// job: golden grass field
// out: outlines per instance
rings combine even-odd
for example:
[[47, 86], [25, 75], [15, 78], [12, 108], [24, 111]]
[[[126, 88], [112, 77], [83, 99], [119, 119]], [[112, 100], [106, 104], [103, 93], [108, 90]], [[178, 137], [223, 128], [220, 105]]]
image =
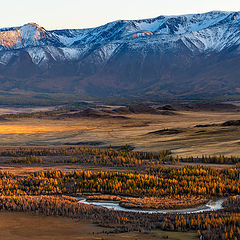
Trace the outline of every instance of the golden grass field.
[[[219, 126], [214, 126], [198, 128], [194, 127], [195, 125], [212, 124], [219, 124], [229, 120], [236, 120], [240, 119], [240, 112], [198, 112], [182, 111], [175, 115], [168, 116], [149, 114], [134, 114], [124, 115], [128, 119], [100, 118], [69, 118], [58, 120], [54, 119], [18, 118], [0, 122], [0, 146], [20, 146], [39, 145], [37, 146], [74, 144], [80, 142], [82, 143], [95, 141], [105, 143], [98, 146], [116, 146], [128, 144], [134, 146], [137, 151], [160, 151], [166, 149], [172, 150], [175, 155], [186, 156], [216, 155], [222, 154], [227, 155], [240, 155], [240, 127], [236, 126], [225, 127]], [[181, 133], [173, 134], [148, 134], [163, 129], [177, 129]]]
[[43, 216], [38, 216], [31, 214], [23, 213], [1, 212], [0, 215], [0, 239], [9, 240], [17, 239], [18, 240], [67, 240], [115, 240], [130, 240], [128, 239], [137, 240], [159, 240], [166, 239], [167, 236], [169, 240], [192, 240], [197, 239], [197, 235], [195, 233], [167, 232], [160, 231], [148, 232], [141, 233], [137, 232], [114, 234], [108, 233], [103, 233], [103, 231], [108, 232], [112, 229], [100, 227], [85, 221], [61, 217]]

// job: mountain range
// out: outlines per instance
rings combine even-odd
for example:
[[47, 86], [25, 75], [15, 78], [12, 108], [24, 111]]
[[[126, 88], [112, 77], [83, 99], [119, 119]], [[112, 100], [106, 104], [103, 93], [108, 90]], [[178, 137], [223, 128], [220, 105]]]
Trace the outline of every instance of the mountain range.
[[8, 92], [19, 91], [25, 91], [43, 93], [67, 93], [76, 94], [80, 96], [107, 97], [121, 96], [126, 97], [135, 96], [147, 98], [211, 98], [226, 96], [238, 96], [240, 92], [240, 12], [229, 12], [213, 11], [208, 13], [173, 16], [160, 16], [156, 18], [140, 20], [118, 20], [96, 28], [85, 29], [47, 30], [35, 23], [29, 23], [24, 26], [0, 29], [0, 91]]

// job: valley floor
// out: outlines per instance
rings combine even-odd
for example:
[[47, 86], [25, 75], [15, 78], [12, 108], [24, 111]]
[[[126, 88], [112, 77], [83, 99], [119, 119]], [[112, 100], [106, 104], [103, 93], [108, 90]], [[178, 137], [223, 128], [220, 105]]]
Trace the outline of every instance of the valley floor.
[[117, 233], [119, 234], [108, 233], [111, 229], [100, 227], [89, 222], [76, 219], [61, 217], [43, 216], [39, 216], [32, 214], [28, 213], [4, 212], [0, 212], [0, 239], [9, 240], [15, 239], [20, 240], [67, 240], [65, 239], [72, 240], [125, 240], [129, 239], [136, 240], [142, 240], [146, 239], [151, 240], [160, 240], [168, 238], [170, 240], [192, 240], [197, 239], [197, 235], [194, 233], [181, 233], [157, 231], [151, 232], [145, 232]]
[[[240, 210], [239, 158], [240, 154], [240, 111], [159, 111], [154, 109], [157, 113], [140, 113], [118, 112], [92, 109], [81, 112], [59, 111], [6, 115], [0, 116], [0, 239], [39, 240], [87, 239], [112, 240], [153, 240], [157, 239], [182, 240], [198, 239], [201, 234], [206, 239], [238, 239], [240, 232], [239, 228]], [[121, 207], [146, 210], [159, 209], [167, 210], [197, 208], [219, 199], [223, 199], [221, 207], [214, 211], [183, 213], [153, 213], [116, 211], [109, 209], [79, 202], [81, 197], [88, 201], [118, 202]]]
[[174, 155], [184, 156], [218, 155], [222, 154], [227, 155], [239, 155], [240, 151], [239, 144], [240, 126], [222, 126], [221, 124], [227, 121], [240, 119], [240, 112], [209, 112], [203, 111], [197, 112], [185, 111], [178, 111], [176, 115], [138, 114], [130, 114], [120, 115], [125, 118], [102, 118], [86, 117], [57, 119], [45, 118], [14, 118], [0, 122], [0, 145], [3, 146], [60, 145], [82, 145], [98, 147], [115, 146], [122, 146], [126, 144], [134, 147], [136, 151], [161, 151], [165, 149], [171, 150]]

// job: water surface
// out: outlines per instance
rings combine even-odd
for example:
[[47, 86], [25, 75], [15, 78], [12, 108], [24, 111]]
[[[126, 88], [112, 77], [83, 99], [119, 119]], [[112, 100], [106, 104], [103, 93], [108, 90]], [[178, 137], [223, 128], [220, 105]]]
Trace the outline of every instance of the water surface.
[[113, 210], [118, 211], [130, 212], [145, 213], [153, 214], [154, 213], [162, 213], [160, 214], [175, 213], [184, 214], [199, 213], [209, 211], [215, 211], [223, 209], [222, 205], [225, 200], [226, 199], [211, 200], [207, 203], [199, 207], [195, 208], [167, 210], [144, 210], [133, 208], [125, 208], [120, 206], [119, 203], [109, 202], [101, 202], [87, 201], [86, 198], [80, 198], [79, 201], [81, 203], [102, 207]]

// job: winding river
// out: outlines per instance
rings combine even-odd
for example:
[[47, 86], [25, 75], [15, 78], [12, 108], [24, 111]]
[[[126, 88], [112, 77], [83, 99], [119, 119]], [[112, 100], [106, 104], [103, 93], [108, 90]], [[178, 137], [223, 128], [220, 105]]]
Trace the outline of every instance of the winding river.
[[184, 214], [199, 213], [209, 211], [215, 211], [223, 209], [223, 207], [222, 205], [225, 200], [226, 199], [211, 200], [207, 203], [199, 207], [195, 208], [182, 209], [166, 210], [144, 210], [138, 209], [124, 208], [119, 205], [119, 203], [107, 202], [101, 202], [87, 201], [87, 199], [85, 198], [80, 198], [79, 201], [81, 203], [97, 206], [101, 207], [105, 207], [105, 208], [117, 211], [133, 212], [144, 213], [150, 213], [148, 214], [159, 213], [164, 214], [171, 213]]

